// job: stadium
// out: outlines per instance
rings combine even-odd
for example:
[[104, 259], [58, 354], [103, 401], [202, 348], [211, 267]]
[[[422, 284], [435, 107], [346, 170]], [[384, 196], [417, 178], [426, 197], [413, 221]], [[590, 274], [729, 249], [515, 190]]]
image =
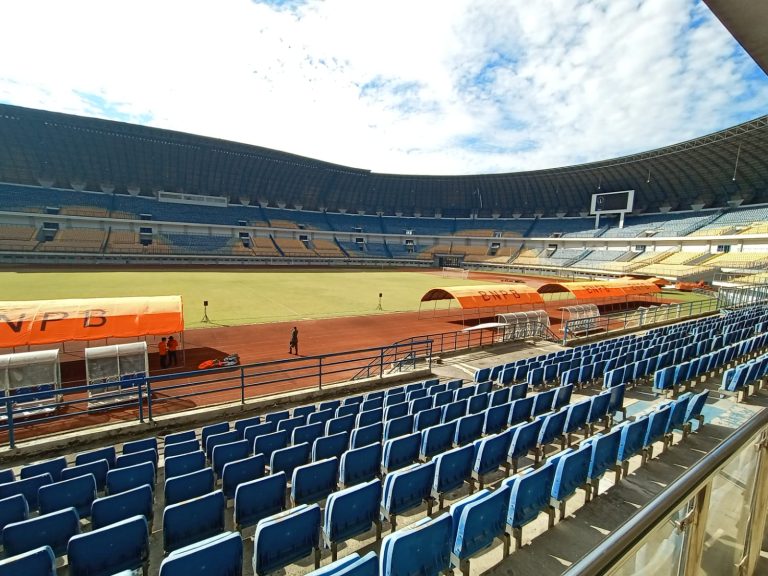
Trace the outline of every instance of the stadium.
[[[520, 172], [448, 176], [376, 172], [253, 145], [176, 131], [0, 103], [0, 524], [2, 551], [0, 574], [290, 575], [510, 574], [760, 574], [768, 570], [768, 417], [765, 388], [768, 369], [768, 114], [723, 130], [636, 154], [570, 166]], [[768, 69], [760, 7], [732, 8], [711, 0], [708, 5], [764, 71]]]

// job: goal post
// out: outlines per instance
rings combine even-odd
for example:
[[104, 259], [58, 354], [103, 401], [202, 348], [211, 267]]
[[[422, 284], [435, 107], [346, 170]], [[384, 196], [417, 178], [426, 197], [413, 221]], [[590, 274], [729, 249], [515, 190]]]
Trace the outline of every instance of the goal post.
[[442, 269], [442, 278], [458, 278], [467, 279], [469, 275], [469, 270], [457, 267], [453, 267], [444, 266]]

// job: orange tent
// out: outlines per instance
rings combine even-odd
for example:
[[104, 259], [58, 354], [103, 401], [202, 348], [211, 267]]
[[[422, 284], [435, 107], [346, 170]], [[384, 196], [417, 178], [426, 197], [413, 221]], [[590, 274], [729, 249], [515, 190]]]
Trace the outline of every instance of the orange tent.
[[657, 293], [661, 290], [655, 283], [644, 280], [619, 279], [607, 281], [588, 281], [553, 283], [545, 284], [538, 288], [538, 293], [548, 293], [569, 292], [578, 300], [588, 300], [607, 297], [624, 297], [632, 295], [641, 295]]
[[536, 290], [524, 284], [506, 285], [493, 284], [489, 285], [459, 286], [430, 289], [421, 299], [421, 302], [455, 299], [463, 309], [489, 308], [533, 304], [543, 304], [543, 298]]
[[75, 340], [95, 340], [113, 337], [133, 337], [177, 333], [184, 329], [182, 301], [180, 295], [151, 297], [105, 298], [29, 301], [10, 301], [0, 302], [0, 348], [10, 348], [20, 346], [57, 343]]

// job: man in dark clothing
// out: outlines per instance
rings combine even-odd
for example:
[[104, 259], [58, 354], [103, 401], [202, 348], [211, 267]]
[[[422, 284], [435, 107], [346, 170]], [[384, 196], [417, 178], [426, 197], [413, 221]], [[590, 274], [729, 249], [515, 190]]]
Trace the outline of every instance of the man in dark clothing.
[[294, 353], [298, 356], [298, 329], [294, 325], [291, 335], [289, 346], [289, 354]]

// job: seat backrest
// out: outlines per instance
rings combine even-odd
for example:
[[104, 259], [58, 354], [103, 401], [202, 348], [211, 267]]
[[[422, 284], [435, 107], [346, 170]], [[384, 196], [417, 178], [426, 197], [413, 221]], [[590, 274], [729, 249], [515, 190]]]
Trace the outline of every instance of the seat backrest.
[[0, 560], [0, 576], [56, 576], [56, 560], [51, 547], [46, 545], [12, 557], [4, 560]]
[[543, 424], [539, 436], [538, 443], [541, 445], [545, 445], [554, 441], [563, 434], [567, 415], [567, 410], [562, 410], [559, 412], [551, 414], [546, 416], [542, 416], [543, 420]]
[[592, 397], [590, 411], [587, 421], [588, 423], [592, 423], [596, 422], [607, 415], [611, 396], [609, 391], [607, 391]]
[[50, 473], [47, 472], [39, 475], [0, 484], [0, 500], [18, 494], [24, 495], [30, 510], [38, 510], [38, 492], [40, 487], [53, 483]]
[[321, 422], [324, 424], [335, 416], [335, 408], [330, 408], [326, 409], [320, 409], [308, 415], [307, 423]]
[[475, 443], [475, 460], [473, 464], [473, 471], [478, 474], [486, 474], [496, 470], [502, 463], [506, 462], [506, 458], [513, 434], [513, 430], [509, 430], [477, 440]]
[[422, 431], [428, 427], [438, 425], [441, 421], [442, 407], [436, 407], [420, 411], [419, 413], [415, 414], [413, 431], [417, 432]]
[[511, 489], [506, 523], [513, 528], [520, 528], [537, 517], [540, 511], [549, 505], [551, 489], [554, 476], [554, 467], [547, 463], [537, 469], [528, 471], [504, 481], [502, 485], [509, 485]]
[[497, 406], [508, 403], [511, 390], [507, 387], [491, 392], [490, 402], [490, 406]]
[[47, 545], [51, 547], [55, 556], [60, 556], [66, 553], [67, 545], [70, 538], [76, 534], [80, 533], [80, 520], [75, 508], [71, 507], [6, 525], [2, 533], [4, 551], [6, 556], [14, 556]]
[[341, 404], [341, 400], [328, 400], [319, 403], [318, 408], [319, 411], [331, 409], [335, 411]]
[[455, 391], [454, 397], [454, 401], [458, 401], [460, 400], [467, 399], [472, 396], [473, 396], [475, 391], [474, 387], [470, 386], [467, 386], [459, 388]]
[[161, 562], [159, 576], [187, 576], [197, 574], [209, 574], [214, 566], [217, 574], [233, 575], [242, 573], [243, 563], [243, 544], [241, 535], [237, 532], [224, 532], [173, 551]]
[[181, 432], [169, 434], [164, 437], [163, 443], [166, 450], [169, 445], [188, 441], [196, 439], [196, 434], [194, 430], [189, 430]]
[[90, 517], [91, 503], [95, 500], [97, 488], [95, 479], [92, 473], [39, 487], [38, 496], [40, 513], [44, 514], [65, 508], [74, 507], [77, 511], [80, 518]]
[[554, 389], [555, 395], [553, 400], [552, 409], [557, 410], [569, 404], [572, 398], [573, 384], [564, 385]]
[[312, 445], [316, 439], [324, 434], [324, 424], [319, 422], [296, 427], [293, 431], [291, 440], [292, 444], [297, 444], [306, 442]]
[[23, 466], [20, 471], [20, 478], [24, 479], [40, 475], [46, 473], [50, 473], [53, 482], [58, 482], [61, 478], [61, 471], [67, 466], [66, 457], [59, 457]]
[[88, 474], [91, 474], [94, 478], [96, 485], [98, 491], [104, 491], [106, 484], [106, 476], [109, 470], [109, 466], [107, 461], [102, 459], [97, 461], [65, 468], [61, 473], [61, 480], [67, 480]]
[[373, 399], [365, 400], [360, 404], [360, 408], [359, 413], [370, 411], [376, 409], [383, 409], [384, 398], [375, 398]]
[[386, 421], [403, 416], [407, 415], [409, 410], [409, 404], [403, 401], [404, 402], [389, 405], [384, 407], [384, 415], [383, 420]]
[[328, 542], [336, 542], [348, 539], [368, 531], [378, 518], [382, 490], [381, 483], [375, 479], [365, 483], [359, 484], [331, 494], [327, 497], [323, 525], [323, 533]]
[[[272, 422], [277, 425], [280, 421], [285, 419], [290, 418], [290, 414], [289, 410], [282, 410], [274, 412], [264, 415], [264, 421], [268, 422]], [[322, 403], [320, 409], [323, 410]], [[334, 411], [336, 406], [334, 406], [333, 409]]]
[[321, 513], [318, 504], [310, 505], [302, 505], [270, 518], [265, 518], [259, 522], [254, 533], [253, 572], [259, 576], [275, 571], [309, 555], [313, 549], [319, 549], [319, 531], [321, 520]]
[[414, 416], [409, 414], [401, 417], [394, 418], [386, 422], [384, 426], [384, 433], [383, 438], [385, 441], [412, 433], [414, 424]]
[[308, 464], [297, 466], [293, 471], [291, 483], [291, 497], [295, 505], [316, 502], [326, 497], [336, 488], [339, 462], [337, 457], [333, 457]]
[[452, 447], [456, 426], [456, 421], [452, 421], [444, 424], [440, 424], [424, 429], [421, 433], [420, 455], [424, 458], [430, 458]]
[[270, 472], [272, 473], [284, 471], [287, 476], [291, 476], [295, 468], [309, 462], [311, 449], [309, 443], [304, 443], [280, 449], [273, 452], [270, 461]]
[[169, 457], [164, 460], [165, 476], [166, 480], [175, 476], [187, 474], [205, 468], [206, 460], [205, 453], [201, 450], [176, 456]]
[[508, 453], [508, 457], [512, 459], [517, 459], [525, 456], [536, 447], [539, 435], [543, 425], [543, 420], [537, 419], [532, 422], [521, 424], [515, 427], [512, 435], [512, 439]]
[[123, 468], [146, 462], [152, 463], [156, 470], [158, 465], [158, 455], [156, 450], [150, 448], [148, 449], [117, 456], [115, 462], [115, 468]]
[[454, 439], [455, 445], [463, 445], [473, 441], [481, 436], [484, 422], [484, 414], [473, 414], [461, 417], [457, 421], [457, 426]]
[[541, 392], [532, 396], [534, 400], [532, 416], [537, 416], [543, 414], [552, 410], [556, 394], [557, 394], [557, 389], [552, 389], [550, 390]]
[[379, 422], [377, 423], [362, 427], [353, 429], [350, 442], [350, 448], [357, 448], [374, 443], [381, 442], [383, 434], [383, 424]]
[[234, 442], [240, 439], [239, 433], [235, 430], [209, 435], [206, 440], [205, 447], [206, 456], [210, 460], [212, 457], [212, 453], [214, 448], [219, 445]]
[[238, 434], [241, 439], [245, 438], [244, 434], [246, 429], [251, 426], [258, 425], [262, 423], [262, 418], [259, 416], [255, 416], [237, 420], [233, 424], [233, 428]]
[[[289, 432], [289, 435], [292, 435], [294, 429], [298, 427], [306, 424], [307, 416], [295, 416], [279, 421], [277, 428], [279, 430], [285, 430]], [[349, 408], [355, 408], [353, 407], [346, 407]]]
[[250, 445], [247, 440], [238, 440], [238, 441], [217, 445], [213, 448], [212, 455], [212, 467], [217, 477], [221, 477], [224, 467], [227, 463], [245, 458], [250, 455]]
[[452, 523], [450, 515], [446, 513], [433, 519], [428, 517], [415, 523], [405, 530], [400, 530], [388, 535], [383, 539], [381, 547], [380, 567], [379, 571], [382, 576], [403, 576], [415, 574], [437, 574], [451, 569], [450, 555], [452, 543], [451, 539], [452, 529]]
[[7, 524], [15, 522], [19, 522], [27, 519], [29, 515], [29, 508], [26, 498], [21, 494], [16, 494], [0, 500], [0, 533]]
[[382, 509], [391, 514], [400, 514], [417, 506], [431, 494], [431, 488], [434, 477], [435, 463], [430, 462], [423, 464], [415, 464], [388, 474], [385, 476], [382, 499]]
[[454, 392], [453, 390], [444, 390], [436, 393], [434, 397], [434, 406], [443, 406], [452, 402], [453, 402]]
[[588, 471], [588, 477], [591, 479], [599, 478], [607, 471], [611, 469], [617, 463], [619, 448], [621, 440], [621, 430], [617, 428], [606, 434], [598, 434], [587, 440], [593, 445], [593, 449]]
[[163, 546], [166, 553], [224, 531], [224, 513], [226, 505], [226, 501], [222, 491], [218, 490], [190, 500], [166, 506], [163, 513]]
[[404, 467], [416, 461], [418, 457], [421, 440], [421, 433], [413, 433], [402, 437], [386, 441], [383, 445], [382, 462], [381, 461], [382, 468], [388, 471], [396, 470]]
[[695, 395], [694, 396], [689, 403], [688, 409], [685, 418], [686, 422], [698, 417], [702, 412], [709, 394], [709, 390], [704, 390], [704, 391]]
[[535, 396], [530, 397], [524, 397], [513, 401], [510, 410], [508, 418], [508, 424], [513, 425], [530, 420], [533, 410]]
[[263, 422], [259, 424], [254, 424], [246, 427], [243, 432], [243, 439], [247, 440], [252, 446], [256, 437], [266, 435], [277, 431], [277, 423], [273, 421], [274, 422]]
[[317, 407], [313, 404], [308, 405], [300, 406], [294, 408], [292, 412], [293, 416], [298, 416], [303, 415], [308, 417], [309, 415], [317, 410]]
[[465, 445], [436, 455], [433, 460], [435, 467], [432, 490], [438, 493], [442, 493], [450, 491], [462, 486], [463, 483], [471, 477], [474, 458], [474, 450], [472, 445]]
[[212, 491], [215, 483], [215, 477], [212, 469], [209, 467], [189, 473], [184, 475], [172, 477], [165, 481], [164, 488], [165, 502], [166, 506], [195, 498], [206, 494]]
[[671, 405], [667, 404], [657, 409], [649, 414], [649, 424], [644, 446], [648, 446], [654, 442], [659, 440], [663, 437], [667, 430], [667, 427], [672, 410]]
[[254, 454], [263, 454], [268, 461], [271, 459], [272, 453], [276, 450], [286, 447], [288, 442], [289, 436], [288, 431], [282, 430], [258, 436], [254, 438], [252, 452]]
[[368, 481], [376, 477], [380, 470], [380, 466], [382, 454], [382, 445], [378, 443], [357, 448], [351, 449], [343, 453], [340, 460], [339, 473], [339, 482], [346, 486], [350, 486], [362, 482]]
[[222, 422], [214, 424], [205, 426], [201, 429], [201, 445], [204, 450], [206, 446], [207, 440], [210, 435], [217, 434], [229, 431], [230, 427], [229, 422]]
[[71, 537], [67, 549], [69, 572], [72, 576], [108, 576], [123, 571], [140, 569], [149, 559], [149, 530], [145, 517], [139, 515]]
[[555, 469], [551, 495], [553, 499], [560, 501], [574, 494], [577, 488], [586, 484], [593, 448], [592, 444], [585, 443], [577, 449], [567, 449], [553, 457], [552, 462]]
[[587, 419], [591, 406], [591, 399], [586, 399], [570, 405], [567, 410], [567, 415], [564, 430], [565, 433], [572, 433], [586, 426]]
[[320, 437], [316, 439], [311, 448], [311, 460], [316, 461], [332, 457], [340, 457], [343, 452], [346, 451], [349, 445], [349, 432], [342, 431], [337, 433]]
[[155, 466], [150, 462], [145, 462], [132, 466], [111, 470], [107, 473], [107, 481], [106, 485], [108, 495], [116, 494], [146, 484], [153, 487], [155, 482]]
[[451, 421], [464, 416], [467, 412], [468, 401], [464, 399], [463, 400], [455, 401], [445, 405], [442, 407], [441, 420], [443, 423]]
[[480, 394], [477, 394], [468, 399], [467, 414], [476, 414], [481, 412], [487, 408], [489, 404], [490, 397], [490, 393], [484, 393]]
[[350, 433], [355, 424], [356, 416], [351, 414], [344, 416], [331, 419], [327, 421], [325, 430], [326, 436], [329, 436], [340, 433]]
[[193, 438], [189, 440], [179, 442], [166, 445], [164, 449], [164, 459], [175, 457], [180, 455], [198, 451], [200, 450], [200, 444], [198, 440]]
[[383, 408], [375, 408], [365, 411], [361, 411], [356, 417], [356, 426], [361, 427], [376, 423], [383, 422]]
[[227, 499], [232, 499], [235, 495], [235, 490], [240, 483], [260, 478], [265, 474], [266, 461], [262, 453], [252, 456], [231, 462], [226, 463], [222, 471], [222, 489]]
[[621, 439], [617, 461], [622, 462], [627, 460], [634, 455], [639, 453], [645, 447], [645, 438], [648, 430], [649, 420], [647, 417], [641, 417], [632, 422], [621, 423], [616, 429], [621, 429]]
[[[422, 397], [416, 398], [409, 402], [409, 413], [414, 415], [424, 410], [432, 408], [434, 403], [434, 400], [432, 396], [426, 396]], [[426, 394], [426, 390], [422, 392]]]
[[156, 437], [152, 437], [139, 440], [131, 441], [124, 443], [122, 449], [122, 454], [128, 454], [151, 449], [158, 451], [158, 445]]
[[452, 552], [458, 559], [464, 559], [469, 557], [492, 544], [495, 538], [504, 533], [509, 502], [510, 490], [509, 486], [503, 486], [492, 492], [483, 490], [451, 505], [449, 513], [452, 519], [452, 537], [453, 547]]
[[241, 529], [256, 524], [259, 520], [280, 512], [285, 509], [285, 498], [287, 478], [284, 472], [271, 475], [239, 484], [235, 490], [234, 513], [234, 522], [237, 529]]
[[153, 491], [147, 484], [138, 487], [115, 495], [98, 498], [93, 502], [91, 509], [91, 524], [94, 529], [106, 526], [137, 515], [144, 516], [149, 523], [153, 517]]

